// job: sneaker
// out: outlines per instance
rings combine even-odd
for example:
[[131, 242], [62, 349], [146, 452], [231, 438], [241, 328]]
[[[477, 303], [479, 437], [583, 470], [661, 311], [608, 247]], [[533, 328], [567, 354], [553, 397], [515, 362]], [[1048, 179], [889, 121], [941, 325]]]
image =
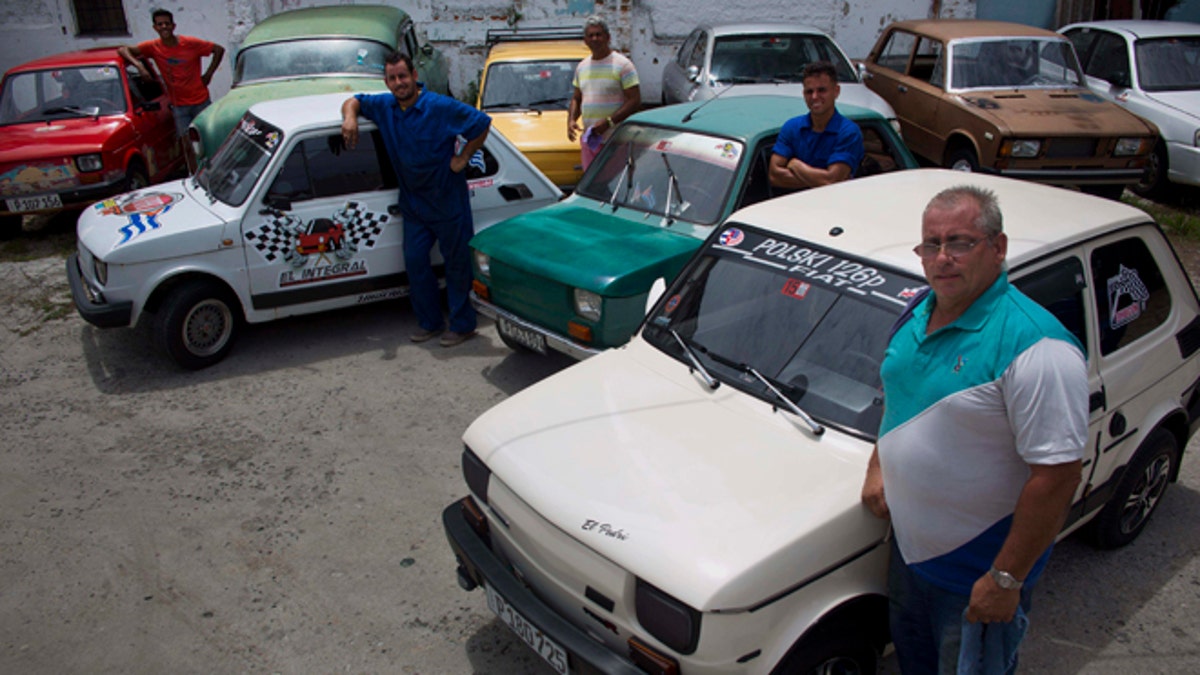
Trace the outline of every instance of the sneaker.
[[458, 345], [476, 335], [476, 331], [473, 330], [465, 333], [459, 333], [452, 331], [448, 331], [443, 334], [439, 342], [442, 347], [450, 347]]
[[421, 343], [429, 340], [443, 333], [443, 329], [440, 328], [435, 330], [426, 330], [422, 329], [417, 332], [410, 335], [410, 340], [415, 343]]

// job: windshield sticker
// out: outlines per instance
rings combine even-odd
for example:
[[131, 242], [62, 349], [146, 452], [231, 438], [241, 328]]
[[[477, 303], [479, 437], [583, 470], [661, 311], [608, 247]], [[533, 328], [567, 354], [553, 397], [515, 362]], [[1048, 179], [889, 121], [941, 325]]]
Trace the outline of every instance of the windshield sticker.
[[149, 231], [159, 229], [162, 225], [158, 218], [184, 199], [182, 194], [146, 190], [119, 195], [99, 202], [93, 205], [93, 209], [103, 215], [126, 216], [127, 222], [117, 230], [122, 236], [113, 246], [113, 250]]
[[736, 169], [741, 153], [741, 144], [729, 141], [721, 141], [714, 143], [714, 137], [688, 133], [679, 133], [668, 138], [656, 141], [651, 147], [652, 152], [675, 156], [687, 157], [732, 170]]
[[356, 258], [360, 249], [373, 249], [390, 217], [386, 214], [376, 214], [360, 203], [351, 201], [332, 213], [329, 218], [317, 218], [304, 222], [288, 213], [279, 212], [257, 227], [246, 231], [245, 238], [259, 253], [266, 262], [285, 264], [291, 268], [279, 272], [278, 284], [280, 288], [368, 274], [366, 260]]
[[811, 284], [790, 277], [785, 283], [782, 289], [782, 294], [796, 299], [803, 300], [811, 288]]
[[1120, 328], [1129, 324], [1138, 319], [1145, 310], [1150, 294], [1147, 288], [1136, 271], [1119, 264], [1118, 274], [1107, 281], [1108, 297], [1110, 312], [1109, 324], [1112, 329]]
[[270, 154], [277, 148], [282, 137], [282, 133], [277, 128], [248, 114], [239, 122], [238, 130], [245, 136], [257, 145]]
[[[711, 246], [712, 250], [740, 256], [746, 262], [768, 266], [790, 276], [792, 281], [824, 286], [855, 294], [874, 297], [902, 307], [921, 286], [914, 286], [915, 277], [901, 276], [805, 243], [776, 236], [765, 236], [752, 230], [729, 227], [719, 234]], [[783, 292], [801, 299], [808, 289], [795, 286], [790, 290], [801, 295], [794, 295], [786, 286]]]
[[731, 142], [725, 142], [725, 143], [718, 145], [717, 148], [720, 153], [722, 158], [736, 162], [740, 150], [738, 146]]
[[664, 314], [671, 314], [678, 306], [681, 300], [681, 294], [676, 294], [669, 298], [664, 307]]

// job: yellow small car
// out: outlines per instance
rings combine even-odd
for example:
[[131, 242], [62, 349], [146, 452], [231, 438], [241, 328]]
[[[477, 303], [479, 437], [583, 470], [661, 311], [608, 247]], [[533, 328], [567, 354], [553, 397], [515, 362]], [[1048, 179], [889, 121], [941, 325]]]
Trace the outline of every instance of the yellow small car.
[[567, 118], [574, 73], [579, 62], [590, 53], [583, 43], [581, 29], [522, 29], [518, 30], [488, 30], [487, 41], [490, 47], [481, 77], [477, 107], [492, 117], [494, 126], [520, 150], [533, 164], [562, 189], [572, 190], [582, 174], [580, 146], [567, 138]]

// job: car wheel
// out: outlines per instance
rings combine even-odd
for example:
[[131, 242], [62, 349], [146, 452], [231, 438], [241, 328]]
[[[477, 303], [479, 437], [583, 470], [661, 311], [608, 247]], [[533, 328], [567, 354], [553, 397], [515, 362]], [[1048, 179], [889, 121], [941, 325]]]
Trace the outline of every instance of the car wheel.
[[1168, 179], [1169, 158], [1165, 144], [1160, 140], [1156, 145], [1149, 158], [1146, 172], [1141, 181], [1131, 187], [1132, 191], [1142, 197], [1153, 199], [1161, 199], [1169, 196], [1172, 191], [1172, 187]]
[[22, 234], [24, 216], [20, 215], [0, 215], [0, 240], [5, 240], [10, 239]]
[[1124, 193], [1125, 185], [1086, 185], [1079, 188], [1085, 193], [1101, 197], [1115, 201], [1119, 201]]
[[[848, 634], [834, 636], [825, 631], [821, 634], [807, 638], [790, 652], [783, 663], [773, 672], [777, 675], [872, 675], [877, 672], [877, 654], [871, 645], [863, 638]], [[816, 639], [822, 637], [827, 639]]]
[[968, 172], [977, 172], [979, 168], [978, 159], [973, 149], [969, 147], [960, 147], [951, 151], [946, 157], [945, 167], [954, 170]]
[[1153, 514], [1166, 490], [1179, 460], [1179, 454], [1175, 438], [1164, 430], [1158, 429], [1146, 440], [1126, 469], [1115, 492], [1102, 510], [1089, 525], [1092, 542], [1098, 547], [1108, 549], [1117, 548], [1127, 545], [1139, 535]]
[[212, 365], [223, 359], [231, 348], [238, 331], [240, 317], [234, 310], [236, 306], [226, 291], [214, 282], [195, 281], [186, 283], [171, 291], [158, 311], [155, 324], [155, 338], [160, 347], [181, 367], [191, 370], [198, 370]]
[[149, 182], [145, 171], [139, 163], [133, 162], [129, 168], [125, 179], [124, 192], [132, 192], [147, 187]]

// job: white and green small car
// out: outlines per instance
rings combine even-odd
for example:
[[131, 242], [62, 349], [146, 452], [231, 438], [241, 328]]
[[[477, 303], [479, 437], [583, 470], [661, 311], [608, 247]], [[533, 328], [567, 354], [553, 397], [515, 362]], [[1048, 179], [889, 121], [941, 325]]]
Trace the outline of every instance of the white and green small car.
[[[345, 93], [262, 102], [249, 111], [213, 157], [192, 177], [123, 194], [86, 207], [78, 222], [78, 251], [66, 263], [76, 308], [87, 321], [99, 327], [132, 327], [142, 320], [152, 321], [154, 338], [179, 365], [192, 370], [209, 366], [227, 356], [242, 322], [255, 323], [407, 295], [407, 283], [402, 254], [402, 220], [395, 207], [398, 197], [397, 180], [375, 126], [362, 119], [359, 144], [352, 150], [342, 144], [340, 109]], [[562, 193], [502, 136], [494, 130], [467, 168], [476, 231], [509, 217], [556, 202]]]
[[446, 508], [442, 516], [463, 589], [484, 588], [489, 607], [559, 673], [872, 673], [888, 641], [886, 583], [888, 525], [864, 508], [859, 497], [884, 406], [879, 372], [892, 324], [925, 282], [917, 255], [922, 211], [933, 194], [963, 182], [994, 189], [1004, 213], [1010, 281], [1056, 315], [1085, 347], [1090, 382], [1089, 429], [1082, 478], [1062, 536], [1082, 528], [1103, 548], [1128, 544], [1143, 530], [1177, 470], [1200, 413], [1200, 302], [1165, 237], [1149, 215], [1130, 206], [1068, 190], [987, 175], [928, 169], [881, 174], [762, 202], [736, 212], [720, 224], [665, 291], [651, 292], [649, 313], [630, 343], [597, 355], [520, 392], [482, 415], [465, 431], [462, 464], [469, 495]]

